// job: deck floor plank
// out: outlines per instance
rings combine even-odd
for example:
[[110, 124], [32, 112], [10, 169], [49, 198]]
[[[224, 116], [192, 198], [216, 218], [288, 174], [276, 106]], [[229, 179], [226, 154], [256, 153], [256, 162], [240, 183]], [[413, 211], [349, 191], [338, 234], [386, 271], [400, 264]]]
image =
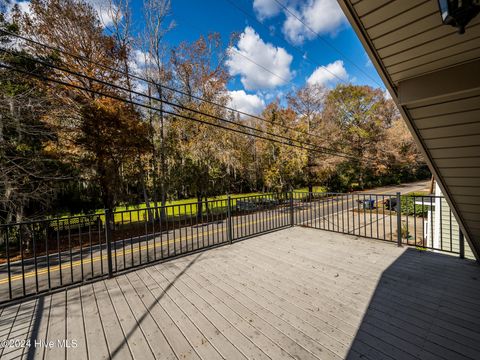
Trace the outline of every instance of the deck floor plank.
[[[225, 303], [222, 298], [215, 296], [214, 293], [191, 277], [188, 273], [180, 279], [196, 292], [234, 326], [247, 337], [260, 349], [268, 356], [272, 359], [291, 359], [292, 357], [278, 344], [273, 341], [254, 326], [250, 321], [246, 321], [238, 314], [229, 307], [229, 304]], [[181, 270], [172, 265], [165, 268], [170, 270], [176, 277]]]
[[120, 276], [117, 280], [117, 282], [121, 288], [127, 302], [131, 309], [134, 316], [150, 346], [155, 357], [165, 359], [165, 360], [176, 359], [176, 358], [170, 346], [164, 336], [161, 330], [157, 325], [148, 311], [143, 305], [127, 276]]
[[246, 359], [243, 353], [242, 353], [212, 324], [207, 317], [206, 317], [181, 293], [174, 286], [174, 280], [170, 281], [167, 277], [163, 276], [162, 272], [154, 271], [154, 267], [147, 269], [147, 270], [154, 280], [167, 295], [188, 318], [194, 323], [196, 327], [225, 359]]
[[146, 275], [142, 274], [140, 277], [139, 272], [135, 272], [127, 275], [138, 294], [144, 306], [148, 311], [159, 327], [167, 340], [178, 359], [182, 359], [186, 358], [191, 359], [201, 359], [186, 338], [161, 305], [158, 296], [155, 296], [153, 292], [153, 287], [148, 287], [144, 281]]
[[[253, 272], [247, 280], [240, 274], [236, 276], [229, 271], [229, 285], [232, 285], [234, 281], [236, 286], [231, 288], [235, 292], [242, 293], [254, 301], [259, 305], [264, 306], [264, 311], [267, 310], [274, 313], [279, 317], [307, 334], [313, 339], [340, 355], [346, 355], [349, 346], [346, 344], [351, 337], [330, 324], [329, 321], [336, 321], [331, 317], [325, 320], [317, 316], [316, 311], [312, 311], [314, 307], [310, 305], [303, 309], [289, 302], [288, 297], [288, 293], [280, 293], [277, 288], [265, 286], [264, 281]], [[202, 273], [220, 281], [216, 274], [212, 274], [206, 268], [202, 268]], [[214, 268], [224, 270], [221, 266]], [[318, 324], [314, 321], [318, 319]], [[352, 334], [354, 330], [352, 326]]]
[[99, 310], [94, 290], [93, 285], [89, 284], [80, 288], [80, 294], [82, 301], [83, 318], [85, 330], [84, 338], [87, 345], [87, 353], [89, 359], [109, 359], [109, 351]]
[[117, 279], [113, 278], [114, 279], [105, 280], [104, 283], [118, 319], [127, 343], [134, 358], [137, 359], [154, 359], [154, 355], [141, 327], [134, 316], [125, 298], [122, 290], [117, 283]]
[[83, 312], [80, 288], [75, 288], [68, 292], [68, 298], [66, 311], [67, 315], [66, 321], [67, 325], [66, 344], [66, 360], [75, 360], [79, 358], [85, 359], [89, 359], [88, 354], [88, 345], [86, 339], [85, 333]]
[[[268, 360], [287, 359], [338, 360], [342, 359], [475, 360], [480, 358], [480, 267], [472, 262], [441, 254], [419, 251], [408, 247], [398, 248], [395, 244], [324, 231], [295, 227], [245, 240], [226, 246], [156, 264], [78, 287], [63, 290], [20, 303], [0, 308], [0, 339], [43, 341], [41, 346], [26, 348], [1, 348], [1, 359], [164, 359], [168, 360], [253, 359]], [[77, 348], [61, 347], [62, 341], [77, 340]], [[54, 340], [54, 347], [44, 346]], [[172, 242], [168, 246], [181, 246]]]
[[175, 303], [168, 294], [168, 290], [162, 288], [151, 275], [151, 270], [147, 268], [141, 272], [146, 285], [151, 289], [152, 293], [157, 299], [168, 315], [184, 335], [199, 356], [204, 360], [213, 359], [222, 359], [220, 353], [216, 350], [203, 333], [199, 331], [192, 321]]
[[9, 330], [8, 338], [15, 339], [14, 344], [9, 344], [1, 350], [0, 358], [6, 360], [23, 358], [24, 355], [28, 348], [27, 340], [29, 339], [29, 335], [32, 323], [32, 319], [31, 312], [34, 312], [36, 307], [36, 300], [32, 301], [28, 301], [23, 303], [19, 306], [14, 319]]
[[[173, 284], [179, 291], [184, 296], [206, 317], [210, 320], [220, 332], [231, 341], [234, 346], [238, 349], [249, 359], [269, 359], [269, 357], [246, 336], [240, 331], [226, 318], [221, 315], [213, 304], [205, 300], [200, 294], [195, 291], [181, 278]], [[161, 274], [171, 282], [175, 279], [174, 275], [170, 272], [168, 268], [162, 268]]]
[[[230, 307], [233, 311], [245, 321], [250, 323], [269, 338], [278, 344], [282, 344], [283, 348], [290, 356], [305, 359], [316, 359], [319, 352], [326, 356], [316, 345], [302, 333], [290, 326], [280, 319], [267, 312], [261, 312], [252, 301], [247, 306], [238, 299], [239, 294], [233, 295], [224, 289], [222, 283], [217, 282], [213, 283], [210, 279], [203, 277], [196, 272], [192, 271], [186, 272], [202, 286], [206, 288], [215, 296]], [[304, 346], [307, 341], [311, 347]]]
[[[251, 310], [278, 329], [318, 357], [328, 359], [335, 359], [339, 358], [338, 354], [330, 349], [332, 345], [327, 337], [321, 337], [321, 332], [316, 331], [296, 316], [289, 317], [287, 312], [281, 308], [277, 308], [270, 298], [262, 298], [254, 291], [249, 292], [247, 288], [240, 283], [235, 283], [233, 276], [229, 272], [229, 284], [225, 283], [213, 273], [208, 275], [222, 291], [234, 298], [241, 304]], [[206, 271], [202, 274], [208, 274]], [[341, 354], [346, 355], [346, 352]], [[318, 339], [319, 335], [321, 340]]]
[[61, 346], [59, 342], [66, 339], [67, 328], [66, 319], [67, 291], [60, 291], [52, 295], [49, 326], [48, 329], [47, 344], [45, 348], [45, 359], [52, 360], [65, 359], [66, 355], [66, 347]]

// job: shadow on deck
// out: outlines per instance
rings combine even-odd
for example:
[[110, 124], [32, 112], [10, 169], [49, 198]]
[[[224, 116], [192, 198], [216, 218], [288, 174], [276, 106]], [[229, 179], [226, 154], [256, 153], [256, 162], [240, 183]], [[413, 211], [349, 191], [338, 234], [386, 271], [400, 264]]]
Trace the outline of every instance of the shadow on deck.
[[480, 267], [475, 262], [462, 260], [452, 256], [416, 250], [408, 247], [393, 263], [384, 270], [373, 294], [351, 347], [348, 358], [358, 358], [358, 353], [367, 358], [387, 359], [480, 359]]

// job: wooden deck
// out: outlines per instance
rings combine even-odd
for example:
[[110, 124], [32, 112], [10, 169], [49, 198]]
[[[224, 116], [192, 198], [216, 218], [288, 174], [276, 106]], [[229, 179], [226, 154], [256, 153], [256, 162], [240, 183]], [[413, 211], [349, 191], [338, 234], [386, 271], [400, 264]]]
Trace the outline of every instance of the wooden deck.
[[108, 359], [292, 359], [474, 359], [480, 359], [480, 267], [473, 262], [444, 255], [422, 252], [409, 248], [398, 248], [392, 244], [322, 231], [296, 227], [247, 240], [238, 243], [141, 269], [106, 280], [63, 291], [0, 309], [0, 339], [13, 340], [0, 350], [0, 359]]

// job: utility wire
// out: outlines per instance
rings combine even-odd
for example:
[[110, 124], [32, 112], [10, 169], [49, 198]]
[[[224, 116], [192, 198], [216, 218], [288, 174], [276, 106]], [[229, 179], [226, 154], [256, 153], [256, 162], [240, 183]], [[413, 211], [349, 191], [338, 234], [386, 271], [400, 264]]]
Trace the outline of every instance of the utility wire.
[[[163, 110], [164, 113], [170, 115], [208, 125], [230, 131], [236, 132], [245, 135], [276, 143], [322, 154], [326, 154], [351, 159], [358, 160], [357, 156], [335, 152], [328, 149], [322, 149], [305, 147], [305, 146], [294, 143], [299, 141], [289, 139], [289, 143], [279, 140], [256, 134], [254, 134], [230, 127], [203, 120], [190, 116], [166, 110]], [[105, 93], [97, 90], [89, 89], [85, 87], [50, 78], [43, 75], [34, 73], [11, 66], [3, 64], [0, 64], [0, 68], [4, 68], [13, 71], [38, 78], [42, 80], [51, 82], [91, 93], [120, 101], [148, 109], [159, 111], [159, 108], [123, 98], [120, 96]], [[235, 125], [240, 125], [237, 123], [231, 122]]]
[[[283, 124], [277, 124], [262, 117], [239, 110], [233, 108], [195, 95], [188, 94], [182, 91], [156, 82], [150, 79], [146, 79], [134, 74], [127, 74], [132, 78], [147, 83], [163, 89], [189, 97], [239, 114], [245, 116], [264, 122], [268, 123], [309, 136], [317, 138], [321, 140], [327, 140], [319, 135], [309, 133]], [[89, 59], [83, 56], [72, 54], [66, 51], [14, 33], [8, 31], [0, 28], [0, 32], [31, 43], [71, 57], [103, 68], [107, 70], [115, 72], [122, 75], [127, 75], [125, 72]], [[240, 53], [237, 51], [241, 56], [246, 57], [245, 55]], [[249, 60], [253, 62], [250, 58]]]
[[[289, 46], [295, 50], [304, 58], [312, 63], [323, 69], [331, 75], [336, 78], [343, 83], [348, 84], [348, 82], [331, 71], [324, 65], [321, 64], [317, 61], [311, 59], [298, 47], [290, 43], [283, 38], [279, 36], [275, 33], [274, 36], [284, 42]], [[250, 14], [244, 9], [236, 2], [232, 0], [225, 0], [241, 12], [246, 16], [255, 21], [263, 27], [270, 32], [270, 29], [266, 25]]]
[[[233, 51], [258, 67], [280, 79], [284, 82], [290, 84], [293, 88], [297, 89], [298, 87], [292, 81], [285, 78], [281, 76], [269, 69], [260, 64], [236, 49], [235, 47], [227, 49]], [[316, 134], [312, 134], [307, 131], [300, 130], [281, 124], [275, 124], [269, 120], [252, 115], [250, 116], [262, 121], [274, 124], [287, 129], [292, 130], [296, 132], [315, 137], [321, 140], [326, 141], [331, 140]], [[323, 68], [334, 77], [335, 77], [343, 83], [348, 84], [348, 82], [330, 71], [327, 67], [317, 62], [316, 63], [318, 66]], [[263, 23], [260, 22], [230, 0], [226, 0], [238, 9], [248, 16], [252, 18], [263, 26], [266, 27]], [[202, 33], [202, 30], [195, 26], [187, 22], [189, 28], [194, 28]], [[297, 50], [304, 57], [302, 50], [295, 47], [287, 42], [287, 44], [291, 46]], [[274, 35], [279, 39], [286, 42], [286, 41], [277, 35]], [[345, 143], [341, 143], [341, 145], [346, 145]], [[312, 61], [308, 57], [307, 60]], [[306, 115], [304, 114], [300, 114], [301, 116]]]
[[279, 75], [262, 65], [255, 61], [238, 50], [232, 47], [227, 50], [232, 51], [241, 56], [250, 62], [267, 72], [273, 75], [281, 80], [286, 83], [290, 83], [290, 80], [283, 77]]
[[347, 57], [343, 52], [338, 49], [331, 43], [316, 31], [313, 29], [300, 18], [279, 0], [274, 0], [277, 4], [302, 24], [310, 31], [323, 41], [326, 44], [340, 55], [355, 67], [368, 78], [381, 87], [381, 85], [352, 60]]
[[[235, 125], [249, 130], [258, 132], [286, 140], [290, 142], [293, 141], [289, 137], [265, 131], [243, 124], [234, 121], [228, 120], [218, 116], [210, 114], [178, 104], [151, 96], [114, 84], [98, 79], [67, 69], [60, 67], [38, 59], [30, 59], [30, 60], [48, 67], [71, 74], [72, 75], [81, 77], [87, 80], [96, 82], [106, 86], [112, 87], [116, 89], [147, 98], [147, 99], [161, 102], [168, 105], [188, 111], [220, 121]], [[337, 154], [344, 157], [355, 157], [352, 155], [340, 152], [337, 150], [315, 145], [310, 143], [297, 140], [293, 140], [303, 146], [305, 145], [312, 146], [326, 152], [330, 154]], [[7, 53], [14, 55], [12, 51], [0, 48], [0, 52]], [[20, 54], [15, 54], [25, 58], [27, 56]], [[45, 80], [53, 81], [54, 80], [49, 78]], [[82, 89], [89, 91], [86, 87]], [[69, 83], [62, 82], [64, 85]]]

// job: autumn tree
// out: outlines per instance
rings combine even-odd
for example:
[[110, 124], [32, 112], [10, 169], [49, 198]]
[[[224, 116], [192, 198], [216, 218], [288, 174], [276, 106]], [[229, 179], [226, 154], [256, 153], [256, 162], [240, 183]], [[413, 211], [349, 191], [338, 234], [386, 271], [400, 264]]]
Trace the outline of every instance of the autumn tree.
[[[5, 222], [21, 221], [26, 217], [30, 217], [49, 210], [62, 182], [68, 179], [68, 170], [63, 167], [57, 156], [48, 150], [48, 142], [55, 141], [56, 135], [55, 130], [45, 120], [46, 115], [55, 107], [60, 110], [61, 104], [57, 103], [54, 98], [44, 91], [38, 78], [25, 74], [33, 74], [37, 76], [43, 76], [49, 73], [49, 69], [35, 62], [36, 59], [16, 46], [12, 37], [1, 34], [0, 41], [2, 48], [8, 51], [0, 53], [0, 63], [8, 67], [18, 68], [24, 72], [16, 72], [6, 68], [0, 68], [0, 169], [0, 218]], [[7, 22], [4, 17], [0, 15], [0, 27], [10, 32], [17, 33], [19, 29], [15, 22]]]
[[149, 151], [148, 147], [148, 125], [137, 120], [139, 115], [126, 104], [116, 100], [100, 98], [81, 108], [82, 121], [80, 126], [81, 134], [77, 140], [77, 144], [82, 150], [83, 154], [82, 158], [85, 168], [91, 169], [92, 173], [91, 178], [99, 184], [102, 190], [102, 200], [106, 208], [112, 209], [117, 205], [121, 195], [126, 193], [122, 190], [126, 184], [121, 173], [122, 167], [132, 159]]
[[[117, 200], [125, 196], [124, 187], [119, 186], [120, 177], [127, 178], [126, 170], [142, 175], [142, 167], [130, 165], [134, 163], [139, 164], [145, 148], [150, 146], [140, 114], [129, 102], [131, 93], [109, 84], [128, 87], [130, 80], [125, 68], [126, 59], [129, 53], [128, 44], [118, 38], [105, 34], [97, 13], [89, 4], [75, 0], [32, 0], [30, 13], [24, 15], [22, 26], [28, 34], [58, 50], [34, 45], [28, 50], [49, 59], [57, 69], [49, 76], [66, 84], [48, 83], [48, 91], [54, 94], [70, 108], [70, 112], [60, 117], [52, 117], [52, 121], [60, 128], [59, 140], [56, 144], [56, 151], [63, 154], [70, 163], [85, 166], [80, 175], [82, 179], [99, 188], [104, 207], [111, 208], [117, 205]], [[120, 153], [116, 156], [107, 150], [108, 145]], [[107, 100], [110, 96], [118, 100]], [[136, 137], [135, 141], [128, 140]]]
[[[317, 84], [306, 84], [306, 85], [287, 96], [288, 104], [296, 114], [299, 127], [304, 134], [302, 140], [313, 145], [313, 147], [328, 147], [328, 130], [324, 119], [322, 118], [322, 114], [325, 102], [326, 88]], [[319, 173], [321, 157], [318, 152], [309, 151], [307, 154], [307, 160], [304, 170], [305, 178], [308, 188], [309, 194], [313, 193], [313, 184], [319, 181]]]
[[364, 188], [369, 180], [374, 176], [380, 164], [377, 144], [385, 142], [385, 131], [390, 125], [393, 119], [393, 114], [387, 110], [387, 100], [380, 89], [374, 89], [368, 86], [345, 85], [341, 84], [327, 94], [324, 116], [338, 126], [338, 131], [334, 145], [336, 149], [341, 149], [343, 153], [348, 153], [352, 157], [344, 161], [338, 168], [344, 178], [343, 182], [349, 185], [357, 180], [359, 188]]
[[[176, 112], [181, 115], [198, 119], [206, 123], [193, 122], [181, 117], [173, 117], [173, 123], [178, 141], [177, 165], [181, 161], [181, 178], [189, 180], [190, 190], [195, 193], [201, 210], [202, 198], [206, 198], [210, 191], [217, 186], [225, 175], [222, 166], [223, 149], [220, 147], [223, 131], [205, 123], [217, 124], [222, 122], [218, 119], [226, 116], [225, 109], [197, 99], [201, 98], [211, 102], [225, 105], [228, 99], [226, 88], [228, 74], [223, 60], [224, 56], [219, 34], [210, 34], [206, 37], [202, 36], [193, 43], [183, 42], [172, 50], [170, 58], [172, 71], [175, 75], [174, 84], [182, 93], [176, 94], [174, 100], [183, 108], [175, 108]], [[188, 109], [197, 110], [194, 112]]]
[[392, 182], [397, 183], [405, 182], [414, 180], [418, 178], [425, 178], [429, 176], [429, 171], [427, 167], [423, 156], [419, 150], [411, 134], [402, 118], [399, 116], [393, 120], [391, 125], [386, 131], [385, 142], [379, 145], [380, 149], [379, 154], [381, 160], [384, 167], [382, 175], [382, 179], [388, 183]]
[[167, 47], [164, 41], [164, 37], [174, 26], [174, 22], [168, 19], [171, 13], [171, 7], [170, 0], [144, 0], [144, 16], [145, 26], [144, 33], [140, 34], [141, 55], [145, 64], [141, 70], [142, 75], [149, 81], [146, 83], [149, 107], [147, 116], [152, 130], [150, 137], [152, 148], [151, 162], [153, 185], [153, 196], [155, 204], [160, 200], [162, 218], [165, 218], [165, 211], [164, 207], [166, 203], [171, 184], [171, 173], [169, 165], [169, 161], [175, 145], [169, 146], [171, 142], [167, 136], [169, 130], [166, 118], [163, 111], [164, 107], [163, 101], [172, 100], [174, 94], [170, 91], [165, 91], [164, 85], [171, 82], [171, 73], [169, 69], [169, 63], [166, 57]]
[[[300, 182], [303, 175], [303, 170], [306, 164], [307, 158], [307, 154], [306, 150], [288, 145], [266, 140], [260, 141], [260, 148], [259, 152], [261, 153], [263, 174], [266, 188], [270, 191], [283, 192], [291, 189]], [[266, 107], [262, 114], [263, 118], [267, 120], [265, 128], [266, 132], [290, 138], [291, 145], [298, 145], [299, 135], [295, 131], [286, 130], [278, 125], [281, 125], [292, 128], [296, 127], [296, 113], [291, 109], [282, 109], [277, 102], [273, 102]]]

